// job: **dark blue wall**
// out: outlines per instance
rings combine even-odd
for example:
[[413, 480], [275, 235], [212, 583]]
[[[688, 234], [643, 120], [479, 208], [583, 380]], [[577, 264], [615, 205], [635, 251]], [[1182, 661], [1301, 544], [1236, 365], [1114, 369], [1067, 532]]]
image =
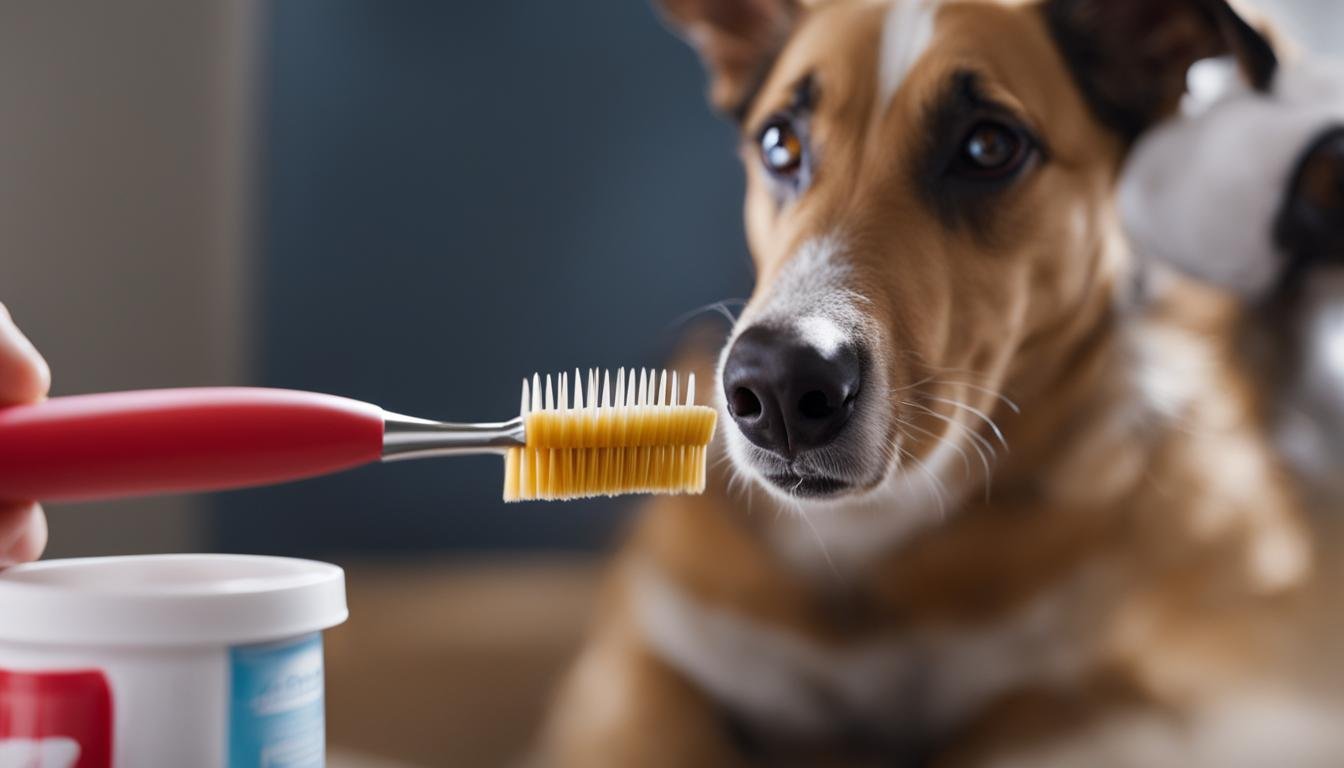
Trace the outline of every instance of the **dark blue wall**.
[[[260, 384], [317, 390], [365, 399], [399, 412], [456, 420], [494, 420], [514, 415], [520, 378], [536, 369], [658, 364], [675, 344], [674, 319], [699, 305], [747, 293], [750, 275], [740, 223], [741, 180], [731, 131], [704, 104], [703, 74], [692, 53], [661, 26], [652, 8], [636, 0], [441, 2], [326, 1], [270, 3], [263, 114], [262, 264], [255, 367]], [[603, 542], [630, 503], [501, 505], [501, 461], [487, 457], [379, 466], [334, 477], [219, 497], [215, 544], [225, 550], [283, 553], [588, 547]]]

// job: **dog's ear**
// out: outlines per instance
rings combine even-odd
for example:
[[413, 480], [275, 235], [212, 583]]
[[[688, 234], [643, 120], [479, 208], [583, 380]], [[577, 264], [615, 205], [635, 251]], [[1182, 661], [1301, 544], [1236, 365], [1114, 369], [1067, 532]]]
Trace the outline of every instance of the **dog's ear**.
[[657, 0], [665, 18], [699, 53], [710, 75], [710, 101], [717, 109], [740, 119], [755, 92], [767, 74], [775, 55], [786, 40], [800, 12], [799, 0]]
[[1045, 11], [1051, 31], [1093, 109], [1106, 122], [1129, 140], [1176, 110], [1185, 91], [1189, 68], [1198, 60], [1234, 54], [1249, 82], [1258, 89], [1267, 90], [1277, 69], [1277, 58], [1271, 43], [1235, 11], [1227, 0], [1045, 0]]

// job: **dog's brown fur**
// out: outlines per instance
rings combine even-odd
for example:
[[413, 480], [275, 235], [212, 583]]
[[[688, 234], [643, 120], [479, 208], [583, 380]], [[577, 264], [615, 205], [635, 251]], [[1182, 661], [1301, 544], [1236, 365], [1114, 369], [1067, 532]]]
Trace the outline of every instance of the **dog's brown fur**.
[[[1253, 418], [1253, 394], [1236, 375], [1224, 345], [1234, 313], [1218, 299], [1189, 287], [1141, 313], [1122, 306], [1128, 256], [1118, 235], [1111, 193], [1126, 141], [1097, 118], [1077, 86], [1039, 7], [1011, 3], [949, 2], [939, 11], [936, 37], [886, 109], [875, 103], [883, 4], [837, 0], [804, 11], [744, 117], [749, 188], [745, 217], [760, 280], [743, 325], [769, 300], [772, 283], [806, 241], [832, 231], [845, 232], [849, 288], [867, 298], [877, 362], [894, 392], [889, 435], [914, 457], [892, 470], [922, 483], [913, 463], [932, 454], [958, 417], [946, 398], [978, 408], [997, 422], [1010, 449], [984, 478], [971, 454], [945, 478], [955, 485], [944, 520], [901, 539], [873, 559], [816, 567], [780, 551], [779, 538], [799, 525], [797, 511], [761, 491], [735, 490], [719, 470], [707, 495], [651, 503], [613, 571], [601, 618], [565, 685], [542, 743], [547, 763], [560, 766], [855, 764], [919, 757], [936, 765], [985, 765], [1015, 755], [1065, 755], [1094, 730], [1135, 716], [1184, 718], [1259, 680], [1292, 643], [1279, 629], [1296, 623], [1312, 568], [1313, 548]], [[1048, 647], [1024, 647], [1023, 658], [1065, 648], [1076, 663], [972, 696], [953, 716], [929, 727], [893, 710], [889, 729], [801, 736], [734, 708], [667, 658], [640, 618], [651, 580], [705, 609], [831, 654], [928, 637], [983, 638], [1044, 601], [1063, 601], [1044, 621]], [[984, 226], [949, 226], [932, 213], [907, 181], [921, 151], [922, 117], [954, 69], [980, 72], [985, 87], [1043, 134], [1051, 156], [1000, 201]], [[825, 163], [805, 197], [781, 206], [755, 159], [750, 133], [807, 72], [814, 74], [823, 95], [811, 132]], [[715, 99], [728, 107], [750, 86], [741, 40], [769, 43], [771, 34], [742, 35], [728, 60], [716, 59], [710, 35], [698, 31], [716, 75]], [[694, 0], [673, 4], [673, 16], [694, 26]], [[801, 514], [865, 515], [841, 506]], [[937, 680], [943, 657], [918, 662]]]

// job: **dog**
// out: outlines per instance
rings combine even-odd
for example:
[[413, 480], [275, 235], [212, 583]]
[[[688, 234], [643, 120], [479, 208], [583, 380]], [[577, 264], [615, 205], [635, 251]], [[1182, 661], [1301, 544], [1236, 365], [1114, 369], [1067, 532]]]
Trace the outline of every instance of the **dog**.
[[1284, 63], [1265, 92], [1249, 86], [1226, 59], [1202, 63], [1191, 78], [1200, 87], [1189, 97], [1181, 115], [1145, 135], [1133, 151], [1122, 181], [1120, 200], [1125, 223], [1141, 254], [1233, 293], [1248, 306], [1241, 339], [1248, 369], [1265, 389], [1265, 416], [1278, 448], [1315, 507], [1344, 509], [1344, 64], [1309, 57]]
[[719, 356], [714, 396], [722, 410], [720, 461], [706, 496], [659, 499], [648, 505], [613, 566], [592, 633], [562, 685], [537, 749], [541, 764], [559, 766], [1321, 766], [1342, 764], [1332, 681], [1292, 630], [1314, 620], [1322, 554], [1254, 414], [1256, 389], [1241, 377], [1230, 338], [1237, 308], [1214, 291], [1183, 282], [1141, 313], [1127, 310], [1134, 266], [1116, 206], [1118, 176], [1134, 140], [1177, 111], [1194, 61], [1231, 54], [1255, 85], [1267, 88], [1276, 64], [1273, 47], [1222, 0], [663, 0], [664, 13], [707, 63], [711, 102], [738, 124], [747, 179], [745, 222], [758, 282]]

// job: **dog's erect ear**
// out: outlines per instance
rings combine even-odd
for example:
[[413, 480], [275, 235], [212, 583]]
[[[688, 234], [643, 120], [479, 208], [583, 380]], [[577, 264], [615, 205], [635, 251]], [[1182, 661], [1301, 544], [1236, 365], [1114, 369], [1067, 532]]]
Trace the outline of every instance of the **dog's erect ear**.
[[739, 119], [766, 75], [775, 55], [786, 40], [800, 11], [798, 0], [657, 0], [664, 16], [701, 55], [711, 78], [710, 100], [716, 108]]
[[1185, 91], [1188, 71], [1197, 60], [1230, 54], [1236, 56], [1248, 81], [1258, 89], [1267, 89], [1277, 69], [1277, 58], [1270, 42], [1240, 16], [1226, 0], [1045, 0], [1045, 10], [1050, 28], [1092, 107], [1104, 121], [1130, 139], [1176, 110]]

